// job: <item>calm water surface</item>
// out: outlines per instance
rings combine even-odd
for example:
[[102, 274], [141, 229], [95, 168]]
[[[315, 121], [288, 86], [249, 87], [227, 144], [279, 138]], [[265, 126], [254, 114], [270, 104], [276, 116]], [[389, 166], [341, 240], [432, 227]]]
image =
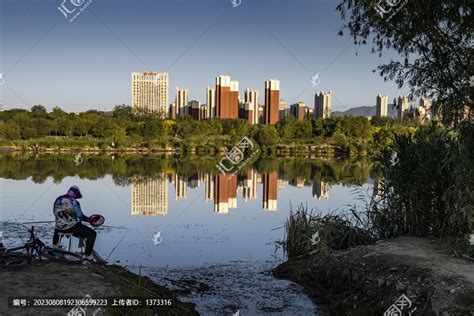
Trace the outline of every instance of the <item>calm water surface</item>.
[[[1, 198], [0, 214], [1, 228], [7, 244], [12, 245], [20, 242], [24, 227], [18, 223], [53, 220], [52, 203], [57, 196], [64, 194], [71, 185], [79, 185], [84, 197], [81, 202], [84, 213], [90, 215], [96, 212], [105, 216], [107, 224], [118, 228], [99, 228], [96, 250], [111, 262], [115, 262], [135, 271], [139, 269], [162, 284], [182, 292], [181, 299], [195, 302], [203, 315], [231, 315], [237, 311], [242, 315], [265, 314], [271, 315], [298, 314], [304, 315], [317, 314], [315, 307], [298, 286], [288, 281], [274, 279], [268, 271], [283, 261], [284, 255], [274, 242], [284, 238], [283, 226], [291, 208], [301, 203], [323, 212], [346, 208], [356, 202], [354, 189], [370, 190], [369, 184], [371, 165], [368, 161], [341, 161], [261, 159], [236, 175], [218, 173], [213, 158], [177, 159], [172, 157], [150, 156], [85, 156], [78, 160], [72, 155], [59, 154], [27, 155], [2, 154], [0, 158]], [[50, 242], [53, 224], [38, 224], [42, 238]]]

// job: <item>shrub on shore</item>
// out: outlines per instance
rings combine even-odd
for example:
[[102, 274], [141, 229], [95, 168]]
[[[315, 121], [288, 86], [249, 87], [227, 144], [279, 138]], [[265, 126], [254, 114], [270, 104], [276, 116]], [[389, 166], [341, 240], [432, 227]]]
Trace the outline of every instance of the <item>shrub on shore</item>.
[[383, 151], [379, 158], [381, 163], [383, 177], [380, 200], [369, 209], [369, 215], [374, 221], [374, 226], [382, 237], [390, 237], [402, 235], [408, 235], [422, 237], [430, 236], [447, 237], [462, 239], [473, 230], [473, 226], [469, 219], [474, 213], [474, 154], [474, 124], [467, 123], [458, 131], [453, 131], [437, 123], [433, 123], [422, 127], [413, 134], [403, 135], [395, 138], [394, 142]]
[[335, 250], [341, 250], [356, 246], [369, 244], [374, 241], [374, 237], [366, 227], [365, 223], [354, 213], [336, 213], [328, 214], [314, 213], [313, 210], [308, 210], [307, 206], [300, 205], [295, 212], [291, 211], [289, 216], [285, 224], [285, 231], [286, 237], [282, 244], [283, 248], [289, 259], [308, 254], [316, 253], [326, 255]]

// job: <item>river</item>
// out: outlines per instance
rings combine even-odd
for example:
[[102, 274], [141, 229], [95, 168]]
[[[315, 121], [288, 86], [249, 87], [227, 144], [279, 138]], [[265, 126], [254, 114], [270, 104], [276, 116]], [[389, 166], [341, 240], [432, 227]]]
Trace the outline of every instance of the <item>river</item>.
[[[302, 204], [321, 212], [334, 212], [359, 202], [355, 191], [370, 191], [372, 163], [364, 160], [335, 160], [263, 158], [242, 168], [238, 174], [221, 174], [215, 166], [215, 159], [211, 157], [194, 157], [188, 158], [153, 155], [88, 155], [80, 156], [69, 154], [19, 154], [5, 153], [0, 155], [0, 228], [8, 246], [21, 243], [27, 236], [23, 233], [26, 226], [18, 223], [53, 220], [52, 203], [57, 196], [64, 194], [71, 185], [79, 185], [84, 197], [80, 201], [86, 215], [97, 213], [106, 217], [106, 225], [115, 227], [99, 228], [95, 249], [110, 262], [122, 265], [133, 271], [149, 276], [161, 284], [178, 291], [182, 300], [196, 302], [198, 311], [204, 315], [305, 315], [318, 314], [317, 308], [297, 284], [273, 278], [269, 270], [286, 259], [277, 242], [284, 238], [284, 224], [291, 210]], [[37, 224], [41, 238], [50, 242], [53, 223]]]

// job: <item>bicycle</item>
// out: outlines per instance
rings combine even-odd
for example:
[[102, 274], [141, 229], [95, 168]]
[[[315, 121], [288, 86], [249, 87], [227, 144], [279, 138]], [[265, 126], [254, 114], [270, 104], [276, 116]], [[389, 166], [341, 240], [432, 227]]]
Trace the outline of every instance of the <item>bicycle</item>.
[[10, 267], [14, 268], [23, 266], [30, 263], [37, 255], [41, 261], [42, 260], [40, 251], [44, 247], [44, 243], [35, 236], [34, 231], [34, 227], [33, 227], [27, 231], [30, 233], [30, 239], [22, 246], [17, 247], [8, 249], [4, 247], [3, 243], [0, 241], [0, 266], [6, 267]]
[[43, 257], [52, 261], [57, 261], [65, 263], [82, 263], [83, 259], [82, 255], [77, 253], [68, 251], [58, 248], [46, 246], [36, 235], [34, 229], [34, 225], [28, 231], [30, 235], [29, 240], [22, 246], [6, 249], [0, 241], [0, 267], [21, 267], [32, 262], [36, 258], [43, 262]]

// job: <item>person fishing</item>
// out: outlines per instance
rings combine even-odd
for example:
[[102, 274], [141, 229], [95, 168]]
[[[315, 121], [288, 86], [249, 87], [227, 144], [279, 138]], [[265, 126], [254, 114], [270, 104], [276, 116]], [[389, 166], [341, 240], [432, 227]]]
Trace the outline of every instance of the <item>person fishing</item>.
[[91, 261], [93, 258], [92, 253], [96, 238], [96, 232], [91, 228], [83, 225], [81, 221], [92, 223], [94, 222], [93, 216], [89, 217], [85, 215], [82, 211], [80, 204], [77, 200], [83, 197], [78, 186], [75, 185], [69, 188], [68, 192], [64, 195], [57, 197], [54, 203], [53, 211], [55, 218], [55, 229], [53, 237], [53, 245], [58, 245], [59, 241], [59, 232], [66, 233], [71, 233], [76, 237], [81, 237], [86, 240], [86, 244], [84, 256], [84, 259]]

